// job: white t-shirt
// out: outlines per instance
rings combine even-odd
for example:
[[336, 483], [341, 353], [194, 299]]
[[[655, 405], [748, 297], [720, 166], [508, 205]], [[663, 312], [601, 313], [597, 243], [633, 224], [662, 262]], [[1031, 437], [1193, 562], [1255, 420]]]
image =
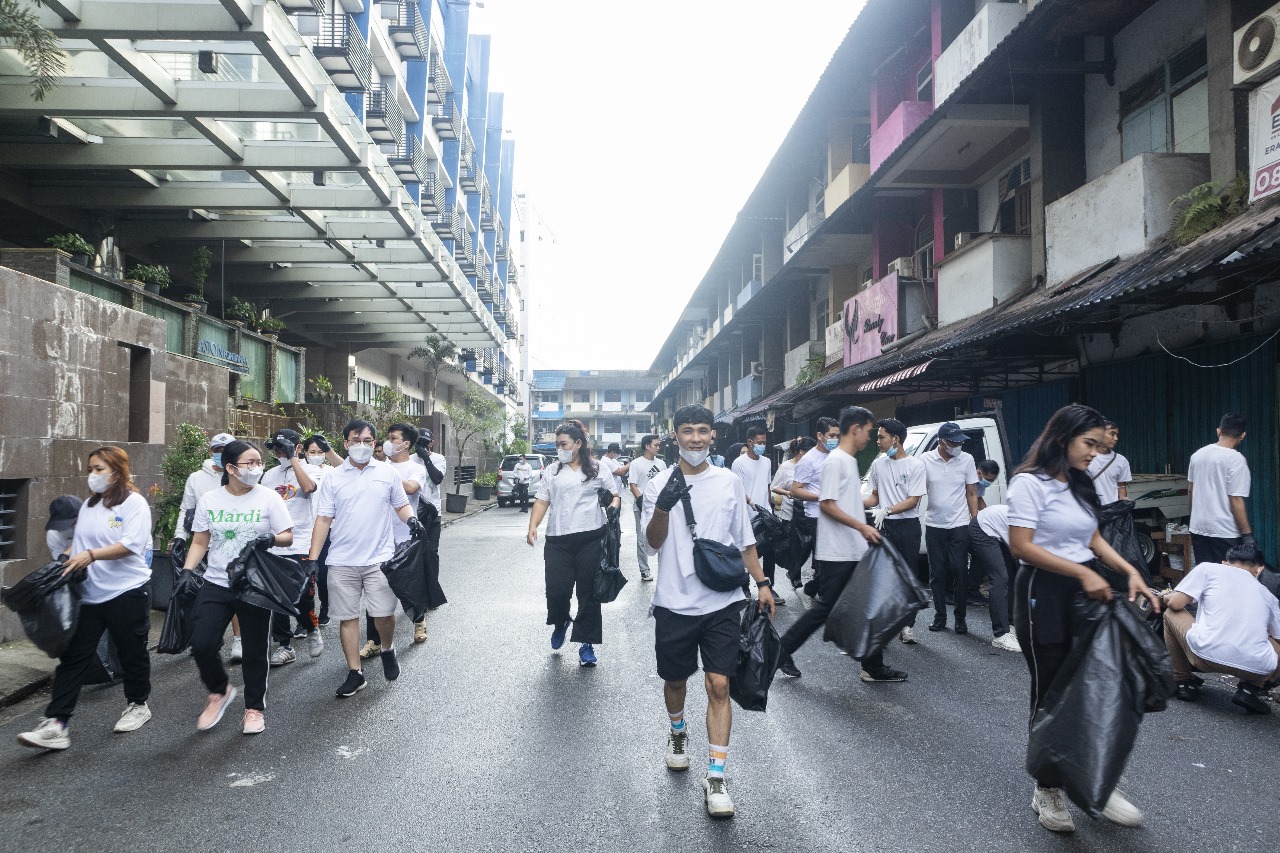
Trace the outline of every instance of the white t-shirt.
[[517, 484], [528, 484], [532, 483], [533, 477], [533, 467], [527, 462], [518, 462], [513, 466], [512, 473]]
[[[864, 520], [865, 514], [861, 489], [861, 478], [856, 459], [841, 449], [837, 448], [827, 453], [827, 461], [823, 468], [822, 485], [819, 493], [821, 501], [834, 500], [840, 509], [857, 520]], [[847, 562], [862, 559], [868, 548], [868, 544], [862, 534], [854, 529], [838, 522], [825, 513], [821, 513], [818, 518], [814, 558], [818, 560]]]
[[[887, 509], [900, 503], [911, 497], [923, 497], [927, 492], [924, 462], [916, 458], [908, 456], [900, 460], [893, 460], [882, 454], [872, 462], [869, 471], [869, 481], [872, 489], [878, 493], [879, 506]], [[916, 506], [907, 511], [896, 513], [891, 518], [910, 519], [918, 519], [920, 515], [920, 505], [918, 501]]]
[[[741, 589], [722, 592], [709, 589], [697, 579], [693, 558], [693, 543], [681, 503], [670, 511], [667, 537], [660, 549], [652, 549], [645, 535], [640, 538], [647, 554], [658, 555], [662, 570], [657, 576], [653, 604], [683, 615], [701, 615], [718, 611], [746, 598]], [[690, 501], [699, 537], [735, 547], [742, 551], [755, 546], [756, 540], [751, 527], [742, 481], [729, 470], [708, 464], [702, 473], [684, 476], [690, 488]], [[656, 509], [656, 499], [676, 469], [672, 468], [653, 477], [646, 487], [640, 530], [646, 531]]]
[[130, 552], [124, 557], [113, 560], [96, 560], [89, 565], [87, 578], [82, 585], [82, 604], [100, 604], [143, 585], [151, 580], [151, 509], [141, 494], [131, 492], [119, 506], [108, 509], [102, 500], [92, 507], [87, 499], [83, 502], [78, 514], [72, 546], [72, 555], [90, 549], [96, 550], [123, 543]]
[[1196, 600], [1198, 607], [1194, 625], [1187, 631], [1186, 638], [1191, 651], [1204, 660], [1259, 674], [1270, 674], [1277, 668], [1277, 654], [1267, 637], [1280, 638], [1280, 603], [1252, 574], [1242, 569], [1217, 563], [1200, 563], [1185, 576], [1175, 589]]
[[186, 516], [189, 511], [194, 510], [200, 496], [211, 490], [221, 487], [222, 471], [215, 470], [212, 458], [204, 460], [201, 468], [190, 474], [185, 482], [183, 496], [180, 505], [177, 523], [174, 534], [176, 538], [188, 539], [190, 534], [186, 527]]
[[1192, 533], [1210, 537], [1237, 538], [1241, 533], [1230, 510], [1229, 496], [1246, 498], [1250, 495], [1251, 475], [1246, 460], [1239, 451], [1214, 444], [1203, 447], [1191, 456], [1186, 480], [1193, 484], [1190, 529]]
[[967, 498], [967, 486], [976, 485], [978, 478], [973, 456], [964, 451], [947, 461], [943, 461], [936, 447], [921, 458], [925, 469], [928, 504], [925, 517], [925, 526], [946, 529], [953, 529], [967, 525], [971, 520]]
[[641, 507], [643, 499], [643, 495], [649, 481], [666, 469], [665, 461], [658, 459], [648, 460], [642, 456], [634, 459], [630, 464], [629, 483], [641, 491], [641, 497], [634, 502], [638, 512]]
[[1005, 545], [1009, 545], [1009, 529], [1008, 506], [1004, 504], [988, 506], [978, 512], [977, 519], [979, 526], [987, 535], [1002, 541]]
[[51, 559], [55, 561], [59, 560], [63, 553], [68, 551], [72, 545], [74, 540], [74, 528], [65, 532], [52, 529], [46, 530], [46, 543], [51, 555]]
[[[797, 464], [793, 477], [793, 484], [799, 484], [808, 491], [820, 494], [823, 475], [822, 471], [829, 455], [825, 448], [815, 447], [804, 454]], [[805, 517], [816, 519], [820, 513], [817, 501], [804, 501]]]
[[1096, 456], [1087, 469], [1087, 474], [1092, 478], [1101, 503], [1105, 506], [1119, 500], [1118, 485], [1132, 483], [1132, 475], [1129, 462], [1122, 454], [1110, 453], [1105, 456], [1101, 454]]
[[369, 566], [384, 562], [394, 555], [394, 543], [388, 506], [397, 509], [409, 503], [399, 472], [389, 463], [372, 460], [362, 469], [358, 468], [347, 458], [342, 465], [327, 473], [317, 492], [317, 515], [334, 519], [329, 534], [328, 564], [342, 566]]
[[299, 555], [306, 556], [309, 550], [315, 515], [314, 498], [315, 492], [305, 494], [299, 486], [294, 466], [304, 466], [307, 474], [316, 485], [316, 491], [323, 479], [322, 467], [309, 465], [295, 458], [290, 466], [277, 465], [263, 474], [261, 484], [275, 491], [283, 500], [292, 520], [293, 543], [289, 546], [271, 548], [272, 553], [283, 555]]
[[[387, 462], [399, 472], [402, 481], [412, 481], [418, 483], [420, 491], [410, 494], [406, 491], [412, 513], [416, 517], [421, 496], [425, 491], [426, 484], [429, 480], [425, 466], [421, 462], [416, 456], [412, 456], [407, 460], [400, 462]], [[394, 543], [398, 545], [410, 538], [410, 530], [408, 524], [401, 521], [395, 511], [389, 509]]]
[[275, 535], [291, 528], [293, 521], [283, 499], [272, 488], [259, 484], [241, 496], [232, 495], [225, 486], [203, 494], [198, 501], [192, 527], [194, 533], [208, 531], [210, 535], [205, 580], [223, 587], [229, 587], [227, 569], [229, 564], [238, 557], [246, 546], [262, 535]]
[[[441, 485], [445, 482], [442, 478], [441, 484], [434, 483], [419, 457], [414, 457], [413, 461], [417, 461], [422, 465], [424, 472], [423, 486], [419, 494], [439, 511], [442, 511]], [[443, 455], [430, 451], [429, 456], [432, 464], [442, 476], [446, 474], [447, 461]]]
[[743, 481], [745, 493], [748, 499], [766, 511], [771, 511], [771, 504], [769, 500], [769, 493], [772, 470], [771, 461], [766, 457], [762, 456], [753, 461], [745, 454], [740, 456], [733, 462], [732, 471]]
[[599, 505], [598, 489], [603, 488], [616, 495], [615, 478], [608, 473], [610, 469], [603, 465], [599, 465], [596, 476], [588, 480], [582, 471], [557, 462], [545, 468], [535, 498], [550, 503], [546, 513], [548, 537], [597, 530], [605, 524], [605, 510]]
[[[599, 461], [603, 469], [607, 470], [608, 473], [612, 475], [618, 468], [622, 467], [623, 463], [606, 455], [601, 457]], [[622, 477], [618, 476], [614, 476], [615, 493], [621, 494], [623, 487]]]
[[[781, 463], [770, 485], [771, 489], [779, 489], [788, 490], [792, 484], [797, 463], [797, 459], [787, 459]], [[782, 495], [777, 514], [780, 519], [789, 522], [793, 514], [793, 499], [788, 495]]]
[[1007, 507], [1007, 522], [1009, 526], [1034, 529], [1032, 543], [1064, 559], [1085, 564], [1095, 556], [1088, 546], [1097, 527], [1097, 520], [1090, 508], [1080, 503], [1070, 491], [1069, 485], [1052, 478], [1028, 473], [1014, 475], [1009, 487]]

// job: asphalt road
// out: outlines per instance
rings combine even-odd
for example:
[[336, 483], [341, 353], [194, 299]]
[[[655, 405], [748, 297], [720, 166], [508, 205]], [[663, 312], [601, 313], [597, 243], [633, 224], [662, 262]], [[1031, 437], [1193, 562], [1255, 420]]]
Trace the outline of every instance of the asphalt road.
[[[906, 684], [863, 685], [853, 662], [816, 638], [796, 655], [804, 677], [775, 682], [767, 714], [737, 711], [727, 771], [739, 814], [732, 821], [711, 821], [702, 808], [700, 780], [706, 745], [701, 687], [689, 689], [694, 770], [669, 774], [663, 762], [666, 719], [654, 666], [648, 604], [652, 586], [638, 581], [630, 528], [622, 548], [631, 582], [606, 612], [599, 668], [579, 668], [575, 648], [548, 650], [540, 552], [522, 542], [526, 518], [512, 509], [494, 509], [450, 527], [442, 539], [442, 578], [453, 603], [430, 616], [430, 641], [414, 648], [407, 623], [396, 631], [404, 675], [388, 686], [375, 662], [365, 692], [340, 701], [332, 694], [345, 675], [332, 626], [326, 655], [272, 671], [266, 733], [250, 738], [239, 733], [240, 706], [208, 734], [193, 729], [205, 695], [190, 658], [154, 657], [153, 720], [135, 734], [110, 732], [124, 704], [119, 687], [86, 689], [72, 727], [73, 746], [63, 753], [39, 754], [15, 745], [14, 735], [36, 724], [45, 696], [0, 711], [0, 833], [4, 849], [29, 851], [112, 850], [553, 850], [1010, 851], [1157, 850], [1273, 851], [1280, 847], [1280, 716], [1250, 719], [1229, 703], [1231, 692], [1213, 679], [1197, 706], [1178, 705], [1145, 721], [1122, 787], [1148, 815], [1145, 828], [1123, 829], [1076, 814], [1078, 832], [1067, 838], [1042, 830], [1029, 807], [1032, 784], [1021, 768], [1025, 744], [1026, 669], [1020, 657], [991, 649], [983, 611], [971, 612], [969, 637], [923, 633], [919, 646], [891, 648], [887, 662], [911, 673]], [[802, 604], [794, 596], [778, 617], [781, 628], [794, 619]]]

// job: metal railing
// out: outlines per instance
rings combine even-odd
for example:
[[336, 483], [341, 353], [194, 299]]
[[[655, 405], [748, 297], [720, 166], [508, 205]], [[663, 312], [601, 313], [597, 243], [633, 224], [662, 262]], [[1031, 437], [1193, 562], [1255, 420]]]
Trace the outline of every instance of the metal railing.
[[474, 149], [473, 147], [462, 155], [459, 170], [459, 176], [462, 187], [469, 192], [477, 192], [479, 188], [479, 171]]
[[423, 212], [429, 214], [437, 214], [444, 208], [444, 188], [441, 180], [438, 161], [430, 161], [428, 165], [426, 179], [422, 184], [420, 191], [420, 206]]
[[419, 3], [415, 0], [408, 2], [401, 0], [397, 5], [397, 18], [389, 23], [388, 30], [397, 51], [402, 59], [426, 59], [430, 50], [428, 30], [419, 10]]
[[434, 231], [442, 239], [450, 239], [452, 232], [452, 224], [454, 216], [454, 209], [452, 205], [441, 203], [438, 207], [438, 211], [430, 218], [430, 222]]
[[456, 96], [452, 94], [446, 94], [436, 108], [436, 112], [432, 118], [432, 123], [438, 134], [445, 139], [455, 139], [461, 136], [461, 121], [458, 114]]
[[380, 83], [370, 84], [366, 97], [366, 127], [375, 140], [386, 142], [404, 143], [405, 133], [405, 122], [403, 112], [398, 101], [395, 88], [390, 88]]
[[396, 151], [388, 157], [388, 161], [402, 181], [424, 183], [428, 175], [427, 158], [422, 143], [413, 135], [408, 135], [397, 147]]
[[494, 291], [493, 282], [488, 267], [481, 263], [477, 268], [476, 273], [476, 291], [482, 298], [488, 301], [493, 297]]
[[327, 5], [326, 0], [278, 0], [280, 7], [286, 12], [292, 15], [300, 14], [309, 15], [324, 15], [327, 9]]
[[351, 16], [345, 13], [335, 13], [321, 17], [319, 31], [315, 37], [313, 52], [340, 90], [360, 90], [368, 87], [372, 79], [372, 58], [368, 43]]
[[430, 79], [430, 94], [434, 95], [434, 101], [443, 102], [448, 94], [453, 93], [453, 87], [442, 54], [434, 51], [431, 54], [429, 75]]

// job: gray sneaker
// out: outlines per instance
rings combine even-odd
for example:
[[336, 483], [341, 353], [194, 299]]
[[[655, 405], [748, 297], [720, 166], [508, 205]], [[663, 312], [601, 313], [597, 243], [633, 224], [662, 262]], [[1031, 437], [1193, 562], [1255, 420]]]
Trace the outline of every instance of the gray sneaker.
[[724, 777], [707, 777], [703, 781], [706, 808], [709, 815], [718, 818], [729, 818], [734, 816], [735, 810], [733, 802], [728, 792]]
[[51, 750], [65, 750], [71, 745], [67, 727], [56, 719], [43, 718], [33, 731], [17, 734], [18, 743], [27, 747]]
[[125, 733], [135, 731], [151, 719], [152, 713], [146, 703], [130, 703], [114, 727], [114, 733]]
[[280, 646], [270, 655], [269, 662], [272, 667], [280, 666], [294, 662], [296, 659], [296, 653], [290, 646]]
[[325, 645], [322, 633], [317, 629], [313, 629], [308, 634], [308, 650], [310, 657], [315, 658], [320, 656], [324, 652]]
[[670, 731], [668, 735], [665, 764], [669, 770], [687, 770], [690, 765], [690, 760], [687, 752], [688, 730], [680, 732]]

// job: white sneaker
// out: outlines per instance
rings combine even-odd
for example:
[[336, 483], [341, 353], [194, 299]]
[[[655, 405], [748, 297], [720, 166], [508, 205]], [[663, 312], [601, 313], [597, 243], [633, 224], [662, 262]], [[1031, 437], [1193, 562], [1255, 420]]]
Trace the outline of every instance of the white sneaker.
[[687, 770], [691, 764], [687, 752], [688, 734], [687, 730], [679, 733], [672, 731], [668, 733], [666, 752], [666, 765], [669, 770]]
[[269, 659], [270, 666], [280, 666], [294, 662], [296, 659], [296, 653], [291, 647], [283, 646], [278, 646], [272, 653]]
[[1136, 827], [1142, 825], [1144, 818], [1143, 812], [1131, 803], [1123, 793], [1114, 789], [1103, 809], [1103, 816], [1117, 825], [1129, 827]]
[[135, 731], [151, 719], [152, 713], [146, 703], [130, 703], [114, 727], [115, 733], [125, 733]]
[[1055, 832], [1074, 832], [1075, 826], [1072, 817], [1067, 809], [1066, 800], [1061, 789], [1053, 788], [1043, 788], [1036, 786], [1031, 805], [1033, 809], [1039, 816], [1039, 823], [1046, 828]]
[[242, 638], [233, 636], [229, 661], [231, 663], [237, 663], [243, 660]]
[[315, 658], [321, 656], [324, 650], [325, 645], [322, 633], [317, 629], [312, 629], [308, 634], [308, 650], [310, 657]]
[[915, 644], [917, 643], [912, 626], [908, 626], [901, 629], [899, 637], [900, 641], [905, 644]]
[[992, 647], [998, 649], [1016, 653], [1021, 653], [1021, 647], [1015, 636], [1012, 632], [1008, 632], [998, 637], [994, 638], [991, 642]]
[[20, 733], [17, 737], [17, 742], [22, 745], [33, 748], [53, 750], [65, 750], [71, 745], [67, 727], [56, 719], [42, 718], [40, 723], [34, 731]]
[[710, 816], [720, 818], [734, 817], [735, 812], [734, 804], [728, 792], [724, 777], [706, 777], [703, 781], [706, 809]]

